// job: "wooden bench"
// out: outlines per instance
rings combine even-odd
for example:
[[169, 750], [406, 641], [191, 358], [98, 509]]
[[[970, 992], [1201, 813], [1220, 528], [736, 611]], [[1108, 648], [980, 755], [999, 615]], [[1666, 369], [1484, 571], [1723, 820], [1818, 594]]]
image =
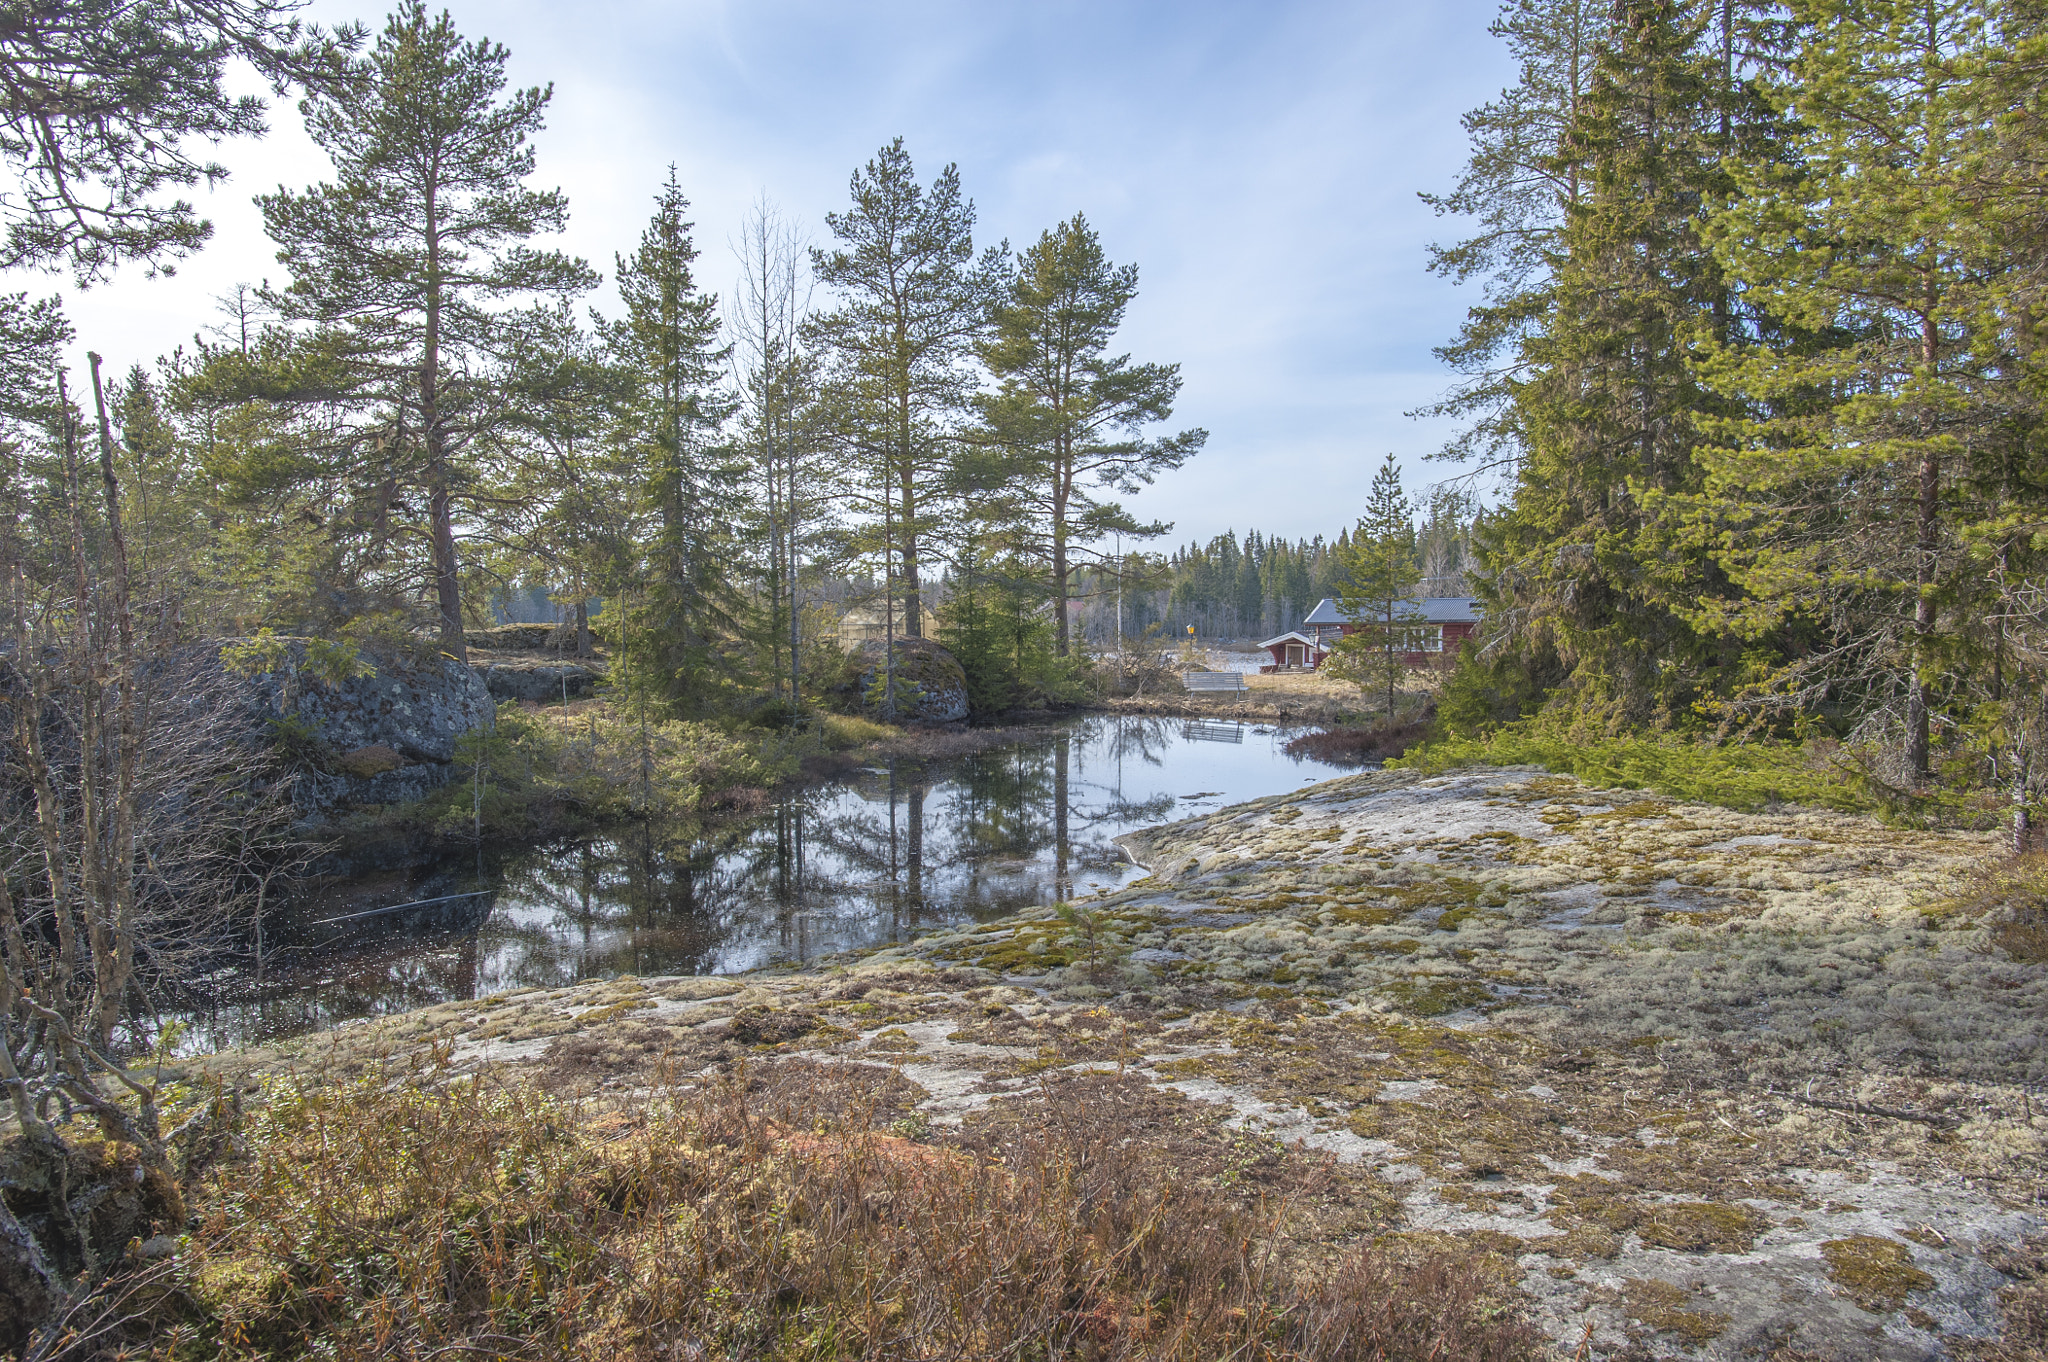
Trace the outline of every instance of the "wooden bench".
[[1242, 694], [1249, 690], [1243, 674], [1239, 672], [1191, 671], [1183, 675], [1185, 690], [1191, 693], [1221, 693]]

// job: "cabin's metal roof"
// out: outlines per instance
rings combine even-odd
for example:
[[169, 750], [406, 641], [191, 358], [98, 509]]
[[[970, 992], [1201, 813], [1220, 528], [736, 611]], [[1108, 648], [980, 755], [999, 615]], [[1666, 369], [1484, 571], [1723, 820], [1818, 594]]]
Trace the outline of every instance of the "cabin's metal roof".
[[1320, 646], [1315, 639], [1296, 631], [1291, 631], [1262, 642], [1256, 645], [1261, 648], [1269, 648], [1275, 645], [1290, 642], [1298, 642], [1312, 646]]
[[[1482, 608], [1476, 597], [1432, 597], [1404, 603], [1399, 618], [1420, 623], [1441, 624], [1463, 622], [1479, 622]], [[1361, 622], [1356, 617], [1345, 615], [1332, 598], [1324, 598], [1304, 620], [1306, 625], [1335, 625]]]

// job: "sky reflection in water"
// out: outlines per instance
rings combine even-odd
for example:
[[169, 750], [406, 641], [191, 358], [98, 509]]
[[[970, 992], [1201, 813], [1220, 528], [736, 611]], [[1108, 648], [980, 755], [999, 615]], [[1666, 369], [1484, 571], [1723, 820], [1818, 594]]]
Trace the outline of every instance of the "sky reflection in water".
[[448, 1000], [626, 974], [728, 973], [902, 939], [935, 925], [986, 920], [1140, 876], [1110, 840], [1126, 832], [1324, 779], [1337, 769], [1284, 754], [1285, 733], [1247, 723], [1094, 715], [1040, 739], [967, 758], [864, 770], [845, 780], [791, 792], [770, 812], [678, 835], [640, 826], [589, 842], [500, 852], [473, 860], [423, 870], [306, 906], [305, 919], [484, 887], [489, 896], [449, 905], [441, 922], [301, 927], [296, 947], [263, 977], [238, 976], [208, 1005], [181, 1011], [193, 1027], [185, 1046], [199, 1051], [273, 1038]]

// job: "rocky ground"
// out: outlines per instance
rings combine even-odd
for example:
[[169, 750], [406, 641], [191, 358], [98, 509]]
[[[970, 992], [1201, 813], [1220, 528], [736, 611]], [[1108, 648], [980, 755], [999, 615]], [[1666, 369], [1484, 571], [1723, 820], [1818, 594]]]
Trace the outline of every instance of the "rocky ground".
[[1996, 849], [1989, 835], [1903, 831], [1853, 816], [1799, 811], [1747, 814], [1604, 790], [1529, 769], [1362, 773], [1128, 838], [1148, 877], [1099, 897], [926, 937], [824, 969], [724, 978], [624, 979], [446, 1005], [203, 1063], [239, 1073], [347, 1073], [398, 1062], [428, 1073], [526, 1074], [555, 1090], [618, 1095], [722, 1072], [870, 1111], [903, 1135], [971, 1149], [990, 1123], [1087, 1108], [1144, 1139], [1184, 1145], [1189, 1176], [1257, 1193], [1303, 1261], [1365, 1238], [1461, 1249], [1492, 1264], [1503, 1298], [1539, 1321], [1560, 1357], [1924, 1357], [1948, 1355], [1998, 1331], [2002, 1295], [2037, 1272], [2047, 1114], [2037, 1108], [2048, 986], [2038, 965], [2010, 961], [1990, 940], [1985, 897], [1961, 892]]

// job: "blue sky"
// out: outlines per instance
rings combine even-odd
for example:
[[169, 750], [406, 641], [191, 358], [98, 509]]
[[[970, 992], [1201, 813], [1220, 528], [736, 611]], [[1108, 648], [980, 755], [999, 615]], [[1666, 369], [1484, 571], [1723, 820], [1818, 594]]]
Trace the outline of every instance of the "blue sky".
[[[979, 209], [978, 241], [1022, 244], [1079, 209], [1087, 214], [1114, 260], [1139, 264], [1142, 287], [1123, 334], [1135, 359], [1181, 363], [1185, 384], [1175, 424], [1207, 427], [1209, 448], [1136, 501], [1140, 514], [1177, 523], [1169, 543], [1254, 528], [1290, 536], [1333, 532], [1356, 517], [1378, 459], [1394, 451], [1413, 490], [1450, 472], [1421, 460], [1447, 432], [1402, 414], [1439, 394], [1448, 379], [1429, 351], [1454, 331], [1469, 294], [1425, 273], [1425, 244], [1457, 234], [1415, 197], [1451, 186], [1465, 153], [1459, 115], [1497, 92], [1512, 72], [1487, 27], [1493, 3], [815, 3], [526, 4], [467, 1], [450, 6], [460, 29], [506, 43], [514, 81], [555, 85], [536, 181], [566, 189], [574, 217], [564, 245], [604, 271], [635, 241], [670, 161], [693, 202], [705, 285], [729, 293], [735, 269], [728, 244], [748, 206], [764, 194], [822, 241], [824, 214], [843, 205], [849, 172], [900, 133], [925, 179], [952, 160]], [[150, 360], [207, 321], [212, 295], [277, 272], [249, 195], [322, 178], [324, 162], [283, 107], [267, 140], [220, 149], [235, 177], [203, 200], [217, 239], [169, 280], [130, 275], [67, 301], [82, 337], [117, 367]], [[381, 21], [381, 12], [319, 0], [313, 16]]]

